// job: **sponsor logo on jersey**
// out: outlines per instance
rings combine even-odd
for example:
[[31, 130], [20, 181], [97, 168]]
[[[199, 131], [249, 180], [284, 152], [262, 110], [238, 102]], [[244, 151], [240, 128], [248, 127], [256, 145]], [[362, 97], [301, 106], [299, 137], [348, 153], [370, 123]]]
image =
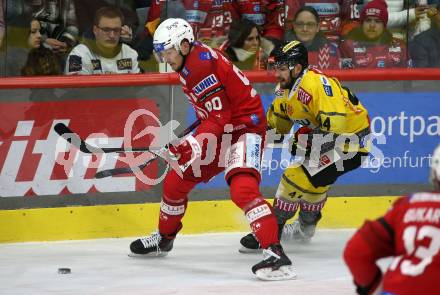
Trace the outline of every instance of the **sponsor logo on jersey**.
[[308, 5], [313, 7], [318, 13], [320, 17], [333, 16], [338, 16], [340, 12], [340, 5], [337, 3], [308, 3]]
[[265, 23], [265, 18], [264, 14], [243, 14], [242, 17], [243, 18], [251, 21], [258, 25], [264, 25]]
[[312, 99], [312, 95], [310, 94], [301, 87], [300, 87], [298, 91], [297, 100], [303, 103], [304, 104], [308, 105]]
[[189, 72], [188, 68], [184, 67], [181, 72], [182, 76], [186, 78], [189, 74]]
[[327, 165], [331, 162], [331, 160], [328, 156], [324, 154], [324, 155], [321, 156], [319, 160], [319, 167], [321, 167]]
[[193, 87], [193, 93], [197, 95], [198, 96], [200, 95], [207, 90], [213, 87], [214, 86], [219, 84], [218, 80], [214, 74], [212, 74], [207, 77], [203, 79], [203, 80]]
[[132, 68], [132, 59], [130, 58], [124, 58], [126, 59], [121, 59], [116, 61], [118, 70], [131, 70]]
[[364, 53], [366, 52], [366, 48], [364, 47], [354, 47], [354, 53]]
[[389, 50], [389, 52], [400, 53], [401, 52], [401, 48], [399, 47], [390, 47]]
[[213, 95], [214, 94], [224, 89], [225, 88], [221, 85], [217, 87], [216, 87], [213, 89], [212, 89], [204, 94], [203, 95], [203, 96], [197, 101], [202, 102]]
[[96, 60], [91, 60], [93, 70], [102, 70], [102, 68], [101, 63], [99, 59], [94, 59]]
[[210, 53], [211, 52], [200, 52], [199, 55], [199, 59], [202, 60], [211, 60], [212, 58], [212, 57]]
[[71, 55], [69, 58], [69, 72], [72, 72], [81, 71], [82, 67], [82, 58], [79, 56], [75, 55]]
[[[196, 10], [187, 10], [185, 13], [185, 18], [188, 22], [193, 23], [203, 23], [206, 18], [207, 14], [208, 13]], [[195, 8], [197, 8], [196, 6]]]
[[327, 96], [333, 96], [332, 89], [332, 88], [328, 80], [323, 76], [321, 76], [320, 79], [323, 85], [324, 91], [325, 92]]

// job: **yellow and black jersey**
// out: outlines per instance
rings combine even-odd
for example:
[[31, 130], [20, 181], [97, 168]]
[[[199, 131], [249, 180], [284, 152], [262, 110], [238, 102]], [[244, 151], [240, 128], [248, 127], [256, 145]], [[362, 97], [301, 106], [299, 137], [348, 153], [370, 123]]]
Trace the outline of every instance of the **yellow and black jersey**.
[[357, 134], [361, 139], [369, 133], [369, 123], [368, 112], [357, 98], [335, 78], [328, 77], [316, 70], [312, 69], [306, 69], [303, 74], [298, 78], [290, 91], [278, 89], [275, 94], [275, 98], [270, 109], [267, 113], [268, 125], [273, 128], [276, 128], [277, 132], [284, 134], [288, 133], [295, 122], [308, 126], [313, 129], [319, 129], [325, 133], [344, 134]]

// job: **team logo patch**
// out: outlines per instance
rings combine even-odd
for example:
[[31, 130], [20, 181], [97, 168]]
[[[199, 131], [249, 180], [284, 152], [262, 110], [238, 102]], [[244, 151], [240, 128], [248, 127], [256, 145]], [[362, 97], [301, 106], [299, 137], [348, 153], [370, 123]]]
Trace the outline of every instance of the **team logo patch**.
[[377, 67], [380, 68], [384, 68], [385, 66], [385, 61], [383, 60], [378, 60], [377, 63]]
[[308, 105], [312, 99], [312, 95], [310, 94], [301, 87], [300, 87], [298, 91], [297, 99], [304, 104]]
[[200, 52], [199, 57], [200, 60], [211, 60], [212, 58], [211, 54], [209, 53], [211, 52]]
[[126, 59], [121, 59], [116, 61], [118, 70], [131, 70], [132, 68], [132, 59], [128, 58], [124, 58]]
[[101, 63], [99, 59], [95, 59], [97, 60], [91, 60], [92, 66], [94, 71], [95, 70], [102, 70], [102, 68]]
[[71, 55], [69, 58], [69, 72], [72, 72], [81, 71], [82, 67], [82, 58], [79, 56], [75, 55]]
[[200, 95], [207, 90], [213, 87], [214, 86], [219, 84], [218, 80], [214, 74], [211, 74], [196, 85], [192, 88], [194, 94], [198, 95], [199, 96]]
[[260, 120], [256, 114], [252, 114], [250, 117], [251, 120], [254, 125], [258, 125], [260, 122]]

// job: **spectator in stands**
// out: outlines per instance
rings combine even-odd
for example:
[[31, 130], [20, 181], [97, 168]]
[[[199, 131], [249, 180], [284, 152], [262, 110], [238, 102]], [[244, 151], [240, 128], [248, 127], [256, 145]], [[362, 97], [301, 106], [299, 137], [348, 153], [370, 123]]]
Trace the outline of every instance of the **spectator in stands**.
[[96, 0], [92, 1], [86, 0], [73, 0], [75, 3], [75, 8], [79, 26], [80, 35], [87, 39], [93, 38], [93, 33], [91, 29], [93, 26], [94, 15], [99, 8], [107, 6], [114, 6], [119, 8], [124, 16], [124, 21], [120, 36], [120, 41], [132, 46], [136, 43], [135, 34], [139, 24], [139, 19], [136, 13], [136, 9], [137, 5], [136, 1], [132, 0], [119, 1], [117, 0]]
[[[393, 35], [393, 37], [403, 40], [406, 40], [407, 36], [406, 32], [409, 30], [411, 36], [408, 36], [411, 40], [412, 36], [429, 29], [430, 25], [429, 19], [426, 16], [428, 6], [426, 5], [427, 1], [425, 0], [417, 0], [417, 6], [412, 8], [407, 7], [409, 2], [416, 2], [414, 1], [392, 0], [387, 0], [386, 3], [387, 3], [389, 16], [387, 27]], [[352, 29], [360, 25], [360, 12], [365, 5], [372, 0], [344, 0], [341, 8], [343, 21], [341, 32], [342, 37], [346, 36]]]
[[320, 29], [323, 34], [330, 40], [335, 43], [339, 43], [340, 37], [341, 13], [341, 3], [344, 0], [285, 0], [287, 5], [289, 6], [287, 10], [287, 18], [286, 22], [288, 26], [288, 31], [293, 24], [293, 22], [290, 18], [296, 15], [297, 11], [303, 6], [310, 6], [314, 8], [318, 13], [320, 21]]
[[24, 76], [51, 75], [58, 75], [62, 73], [61, 69], [61, 65], [58, 56], [54, 54], [51, 50], [43, 46], [42, 45], [41, 25], [39, 21], [35, 19], [31, 20], [30, 33], [28, 39], [28, 46], [30, 49], [25, 66], [21, 70], [21, 74]]
[[361, 26], [352, 30], [347, 36], [347, 40], [343, 41], [340, 47], [342, 59], [342, 68], [376, 68], [405, 67], [407, 64], [407, 52], [405, 44], [401, 40], [394, 38], [390, 32], [386, 28], [388, 18], [387, 5], [384, 0], [374, 0], [364, 6], [360, 14]]
[[75, 8], [73, 1], [61, 0], [36, 0], [32, 1], [20, 0], [15, 0], [13, 1], [7, 1], [7, 18], [13, 21], [25, 15], [29, 14], [40, 21], [42, 28], [42, 39], [46, 47], [50, 48], [56, 53], [61, 55], [64, 54], [77, 43], [78, 31], [75, 14]]
[[320, 30], [320, 20], [317, 12], [312, 6], [303, 6], [299, 8], [294, 16], [293, 31], [287, 31], [285, 35], [285, 41], [297, 40], [301, 41], [306, 46], [308, 53], [309, 65], [322, 69], [340, 69], [340, 52], [336, 45], [335, 45], [328, 40]]
[[[50, 49], [44, 46], [43, 42], [42, 27], [40, 21], [29, 15], [25, 15], [13, 22], [11, 22], [11, 26], [7, 27], [8, 34], [17, 33], [14, 37], [8, 40], [8, 45], [6, 69], [6, 75], [13, 76], [21, 75], [27, 59], [31, 56], [35, 56], [44, 52], [46, 56], [50, 55], [51, 63], [59, 65], [60, 63], [60, 56], [56, 54]], [[42, 71], [39, 69], [34, 69], [38, 72]], [[56, 72], [60, 74], [60, 69]]]
[[419, 35], [415, 36], [414, 40], [410, 44], [410, 53], [413, 63], [414, 67], [440, 67], [440, 3], [439, 3], [436, 10], [432, 12], [432, 27], [427, 31], [423, 32]]
[[121, 11], [115, 7], [102, 7], [95, 13], [93, 31], [95, 39], [85, 39], [84, 44], [77, 45], [71, 52], [68, 57], [67, 63], [65, 69], [65, 74], [98, 74], [121, 73], [139, 73], [140, 71], [138, 64], [138, 53], [126, 44], [119, 42], [121, 32], [124, 21], [124, 17]]
[[234, 20], [230, 28], [227, 41], [222, 44], [219, 49], [239, 68], [243, 70], [262, 70], [266, 68], [267, 57], [274, 46], [271, 42], [261, 37], [260, 33], [256, 24], [249, 20], [244, 19], [242, 20]]

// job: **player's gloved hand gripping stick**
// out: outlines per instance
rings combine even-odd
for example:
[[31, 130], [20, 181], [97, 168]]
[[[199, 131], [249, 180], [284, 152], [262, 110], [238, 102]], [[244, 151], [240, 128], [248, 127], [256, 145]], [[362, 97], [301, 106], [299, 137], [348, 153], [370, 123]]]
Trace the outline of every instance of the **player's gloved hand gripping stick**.
[[[156, 159], [163, 149], [168, 149], [169, 144], [162, 148], [158, 149], [152, 149], [148, 147], [133, 148], [129, 149], [124, 149], [124, 147], [118, 148], [100, 148], [89, 145], [67, 126], [63, 123], [59, 123], [54, 126], [55, 132], [62, 137], [67, 141], [78, 148], [81, 152], [86, 153], [116, 153], [139, 152], [149, 152], [153, 154], [153, 158], [150, 159], [144, 163], [136, 167], [124, 167], [116, 168], [105, 170], [100, 171], [95, 174], [95, 178], [103, 178], [116, 175], [122, 174], [129, 173], [143, 169]], [[188, 127], [178, 134], [179, 139], [180, 138], [185, 136], [191, 132], [201, 124], [201, 120], [197, 120]]]

